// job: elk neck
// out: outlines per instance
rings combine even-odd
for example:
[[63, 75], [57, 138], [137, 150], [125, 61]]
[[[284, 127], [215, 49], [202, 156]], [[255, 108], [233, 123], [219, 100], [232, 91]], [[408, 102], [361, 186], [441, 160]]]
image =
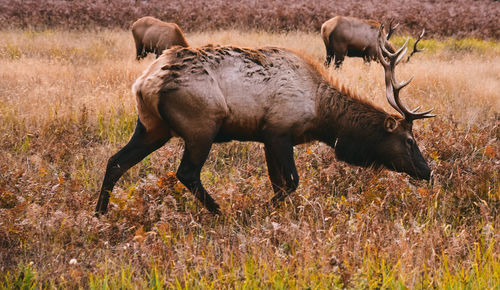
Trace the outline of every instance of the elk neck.
[[362, 151], [370, 150], [370, 146], [377, 143], [385, 135], [384, 122], [388, 115], [386, 112], [367, 101], [362, 99], [346, 89], [332, 84], [328, 81], [324, 81], [319, 85], [316, 98], [318, 117], [316, 128], [317, 128], [317, 138], [333, 147], [340, 141], [345, 142], [349, 142], [352, 147]]

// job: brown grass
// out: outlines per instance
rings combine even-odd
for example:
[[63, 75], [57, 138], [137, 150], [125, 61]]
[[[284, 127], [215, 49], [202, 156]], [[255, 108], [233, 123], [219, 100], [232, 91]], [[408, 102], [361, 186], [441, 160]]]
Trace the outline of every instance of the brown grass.
[[[273, 195], [267, 176], [262, 144], [236, 142], [214, 146], [202, 173], [202, 181], [221, 205], [224, 214], [218, 218], [208, 214], [174, 176], [183, 147], [182, 141], [173, 140], [126, 174], [115, 188], [109, 214], [98, 219], [93, 214], [107, 158], [127, 142], [135, 123], [135, 104], [129, 87], [152, 60], [151, 56], [142, 62], [135, 62], [132, 35], [126, 31], [105, 30], [98, 33], [55, 31], [0, 31], [0, 121], [0, 274], [0, 286], [16, 279], [28, 268], [35, 272], [38, 285], [67, 287], [101, 285], [106, 278], [117, 287], [122, 274], [130, 287], [149, 287], [158, 282], [172, 286], [235, 287], [239, 285], [276, 287], [286, 280], [285, 287], [319, 286], [378, 287], [397, 282], [410, 287], [444, 286], [448, 278], [474, 278], [474, 267], [494, 267], [485, 284], [493, 287], [499, 276], [498, 252], [500, 195], [499, 190], [500, 60], [499, 43], [478, 43], [459, 50], [451, 45], [419, 54], [398, 69], [398, 79], [417, 76], [403, 94], [405, 104], [436, 108], [437, 118], [417, 122], [414, 130], [417, 139], [434, 172], [432, 182], [417, 182], [402, 174], [354, 167], [335, 160], [332, 150], [323, 144], [315, 143], [296, 147], [296, 160], [301, 182], [297, 191], [271, 214], [261, 208]], [[208, 42], [249, 46], [278, 45], [300, 50], [322, 62], [324, 51], [319, 35], [302, 32], [279, 34], [230, 30], [210, 33], [187, 33], [190, 44], [200, 45]], [[382, 68], [376, 62], [366, 66], [360, 59], [347, 59], [340, 71], [330, 70], [331, 75], [360, 94], [391, 111], [384, 98]]]
[[415, 35], [425, 28], [427, 37], [471, 37], [487, 39], [500, 39], [500, 33], [497, 19], [500, 12], [500, 6], [497, 1], [485, 0], [472, 1], [466, 0], [424, 0], [420, 1], [404, 0], [387, 0], [383, 1], [373, 0], [318, 0], [312, 1], [290, 0], [242, 0], [236, 1], [214, 0], [133, 0], [84, 0], [76, 1], [54, 0], [3, 0], [0, 12], [0, 27], [6, 28], [41, 29], [53, 28], [64, 29], [74, 29], [129, 28], [134, 21], [143, 16], [153, 16], [165, 21], [178, 23], [185, 31], [209, 31], [221, 29], [260, 30], [276, 32], [299, 30], [318, 33], [323, 22], [337, 15], [351, 16], [376, 20], [387, 24], [392, 19], [402, 24], [398, 31], [404, 31]]

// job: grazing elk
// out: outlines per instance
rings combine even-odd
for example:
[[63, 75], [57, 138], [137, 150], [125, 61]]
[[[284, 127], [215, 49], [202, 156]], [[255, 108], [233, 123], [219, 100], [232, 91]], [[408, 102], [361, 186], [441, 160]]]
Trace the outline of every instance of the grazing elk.
[[173, 46], [180, 46], [185, 47], [189, 46], [182, 31], [176, 23], [167, 23], [153, 17], [147, 16], [148, 17], [143, 17], [134, 22], [132, 26], [132, 32], [135, 42], [137, 55], [135, 59], [139, 60], [147, 56], [147, 53], [155, 53], [157, 58], [162, 54], [163, 50], [167, 49]]
[[402, 116], [390, 114], [344, 89], [329, 79], [324, 68], [303, 55], [281, 48], [248, 49], [231, 46], [207, 46], [200, 48], [184, 48], [178, 47], [168, 50], [149, 67], [136, 81], [133, 87], [137, 103], [138, 119], [135, 131], [129, 143], [109, 159], [96, 209], [97, 213], [106, 213], [109, 200], [109, 195], [118, 179], [130, 168], [176, 135], [185, 141], [184, 153], [176, 176], [210, 212], [219, 213], [219, 207], [202, 185], [200, 179], [200, 172], [213, 143], [235, 140], [263, 142], [270, 180], [275, 194], [271, 201], [274, 206], [297, 188], [299, 180], [293, 157], [293, 146], [318, 139], [334, 148], [337, 158], [353, 165], [382, 167], [406, 173], [415, 178], [429, 180], [430, 170], [415, 141], [412, 132], [412, 122], [417, 119], [433, 117], [429, 112], [418, 113], [403, 106], [399, 97], [399, 91], [410, 82], [398, 83], [395, 79], [394, 69], [406, 51], [406, 44], [394, 54], [388, 51], [380, 29], [378, 54], [385, 70], [386, 92], [388, 101]]
[[[366, 63], [377, 59], [377, 46], [378, 48], [377, 37], [378, 31], [381, 26], [377, 21], [360, 19], [352, 17], [337, 16], [325, 22], [324, 22], [321, 28], [321, 35], [325, 45], [326, 51], [326, 58], [325, 65], [329, 66], [333, 58], [336, 68], [340, 67], [346, 55], [350, 57], [362, 57]], [[400, 24], [393, 26], [391, 21], [388, 33], [386, 39], [389, 40], [394, 31]], [[394, 47], [389, 42], [385, 42], [385, 47], [390, 53], [394, 52]], [[415, 50], [411, 53], [419, 52], [415, 45]], [[423, 36], [423, 33], [419, 39]]]

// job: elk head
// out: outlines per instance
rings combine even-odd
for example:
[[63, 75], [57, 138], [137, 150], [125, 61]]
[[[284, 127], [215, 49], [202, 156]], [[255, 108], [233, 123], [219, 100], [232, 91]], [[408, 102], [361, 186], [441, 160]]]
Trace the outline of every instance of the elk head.
[[430, 168], [421, 153], [412, 133], [412, 125], [414, 120], [434, 117], [435, 115], [429, 114], [433, 109], [422, 112], [418, 112], [420, 106], [412, 110], [407, 109], [401, 102], [399, 93], [402, 88], [409, 84], [413, 77], [406, 81], [400, 83], [396, 81], [395, 74], [395, 66], [402, 60], [407, 49], [408, 39], [400, 49], [393, 53], [389, 52], [386, 48], [386, 39], [382, 34], [383, 25], [381, 25], [378, 34], [377, 54], [380, 62], [384, 68], [385, 73], [386, 95], [388, 101], [391, 106], [401, 114], [402, 118], [394, 116], [388, 116], [384, 122], [384, 128], [386, 135], [376, 149], [379, 157], [379, 162], [383, 164], [388, 168], [396, 171], [405, 172], [415, 178], [430, 180]]

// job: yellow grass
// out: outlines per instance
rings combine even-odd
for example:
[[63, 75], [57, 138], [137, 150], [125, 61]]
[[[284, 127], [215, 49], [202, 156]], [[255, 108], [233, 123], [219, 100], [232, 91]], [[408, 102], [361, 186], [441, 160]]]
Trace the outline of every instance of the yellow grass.
[[[135, 125], [135, 101], [129, 90], [135, 80], [154, 58], [137, 62], [131, 32], [103, 30], [98, 32], [34, 31], [0, 31], [0, 177], [0, 286], [18, 278], [20, 272], [34, 272], [38, 283], [70, 287], [100, 285], [106, 281], [117, 287], [149, 287], [163, 283], [170, 286], [257, 287], [373, 287], [405, 285], [409, 287], [447, 287], [460, 278], [479, 287], [491, 287], [500, 280], [498, 254], [500, 193], [498, 176], [500, 151], [498, 131], [500, 104], [500, 44], [469, 40], [473, 44], [431, 43], [437, 48], [415, 55], [410, 63], [402, 63], [396, 72], [399, 81], [415, 75], [415, 79], [402, 93], [403, 102], [411, 106], [435, 107], [436, 118], [416, 122], [414, 131], [423, 153], [430, 162], [435, 178], [431, 183], [413, 181], [403, 174], [352, 167], [335, 160], [332, 149], [317, 143], [296, 147], [296, 159], [301, 182], [297, 191], [271, 214], [261, 208], [272, 196], [261, 145], [253, 143], [232, 143], [214, 146], [202, 173], [203, 182], [222, 207], [223, 217], [210, 216], [176, 180], [174, 175], [183, 147], [182, 142], [175, 139], [128, 172], [116, 186], [109, 215], [98, 219], [92, 216], [107, 159], [126, 143]], [[262, 32], [216, 31], [186, 35], [191, 45], [232, 44], [249, 47], [282, 46], [301, 51], [322, 63], [324, 59], [324, 47], [319, 35], [300, 32], [272, 34]], [[329, 69], [329, 73], [341, 83], [391, 112], [384, 95], [383, 69], [378, 63], [365, 64], [359, 59], [347, 59], [340, 70]]]
[[[38, 124], [49, 116], [48, 112], [66, 114], [79, 110], [84, 106], [91, 110], [107, 110], [124, 107], [127, 111], [132, 109], [134, 101], [130, 93], [131, 84], [148, 64], [152, 61], [153, 57], [139, 63], [134, 60], [134, 49], [132, 37], [128, 31], [80, 32], [49, 31], [41, 32], [2, 31], [0, 36], [4, 41], [0, 51], [2, 59], [2, 103], [14, 108], [17, 116], [31, 118], [35, 117]], [[404, 99], [409, 104], [424, 104], [435, 108], [438, 114], [453, 114], [459, 121], [474, 122], [500, 109], [500, 90], [500, 53], [490, 54], [446, 52], [442, 50], [432, 54], [417, 54], [410, 63], [398, 66], [398, 78], [404, 79], [412, 75], [416, 76], [409, 89], [404, 92]], [[251, 47], [272, 46], [281, 46], [304, 52], [321, 62], [324, 58], [324, 45], [317, 35], [301, 32], [292, 32], [285, 34], [272, 34], [259, 32], [218, 31], [211, 33], [196, 33], [187, 35], [191, 45], [198, 46], [209, 43], [228, 44]], [[342, 70], [330, 70], [334, 77], [360, 94], [389, 109], [384, 98], [382, 68], [374, 63], [365, 65], [361, 59], [348, 59], [344, 63]], [[41, 108], [46, 113], [37, 114]]]

